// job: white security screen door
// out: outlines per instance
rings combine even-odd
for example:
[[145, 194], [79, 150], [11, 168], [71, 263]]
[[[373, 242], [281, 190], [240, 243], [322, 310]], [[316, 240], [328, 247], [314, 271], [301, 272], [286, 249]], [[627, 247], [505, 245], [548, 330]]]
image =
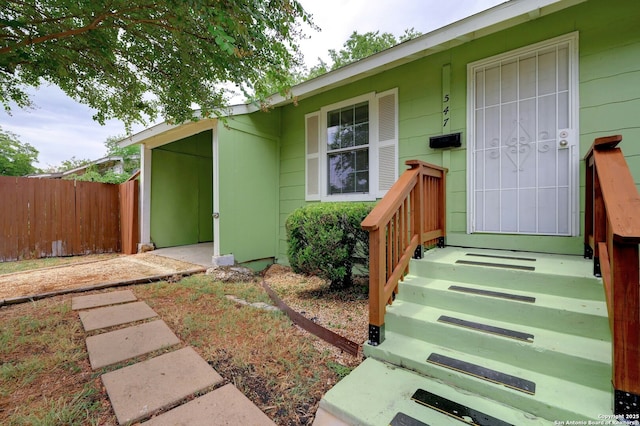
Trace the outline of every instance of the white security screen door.
[[577, 181], [576, 112], [577, 79], [576, 36], [572, 35], [469, 65], [469, 141], [470, 213], [469, 232], [511, 233], [547, 235], [573, 235], [576, 230]]

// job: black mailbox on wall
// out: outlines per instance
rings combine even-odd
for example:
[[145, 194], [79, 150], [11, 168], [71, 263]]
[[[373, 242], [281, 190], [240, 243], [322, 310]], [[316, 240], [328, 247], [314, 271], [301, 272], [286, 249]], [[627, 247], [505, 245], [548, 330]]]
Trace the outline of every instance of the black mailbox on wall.
[[442, 148], [454, 148], [461, 147], [461, 133], [454, 133], [452, 134], [430, 137], [429, 142], [429, 147], [433, 149]]

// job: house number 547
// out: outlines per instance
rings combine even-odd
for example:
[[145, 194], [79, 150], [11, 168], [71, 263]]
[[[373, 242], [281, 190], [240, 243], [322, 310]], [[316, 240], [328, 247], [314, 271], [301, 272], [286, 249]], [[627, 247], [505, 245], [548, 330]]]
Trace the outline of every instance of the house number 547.
[[450, 118], [450, 108], [449, 104], [450, 100], [450, 96], [447, 92], [443, 97], [443, 111], [442, 109], [443, 117], [443, 130], [448, 130], [448, 126]]

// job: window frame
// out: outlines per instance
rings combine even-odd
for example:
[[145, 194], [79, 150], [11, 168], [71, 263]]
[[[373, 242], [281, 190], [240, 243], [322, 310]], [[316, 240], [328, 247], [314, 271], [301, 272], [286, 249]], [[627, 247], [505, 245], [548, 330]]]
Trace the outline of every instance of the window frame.
[[[319, 145], [318, 149], [319, 153], [320, 185], [320, 201], [333, 201], [337, 202], [342, 201], [374, 201], [377, 199], [376, 192], [378, 186], [377, 159], [378, 129], [378, 119], [377, 114], [376, 95], [374, 91], [366, 94], [355, 97], [324, 106], [320, 109], [319, 116]], [[369, 140], [367, 145], [369, 164], [369, 191], [365, 193], [356, 192], [352, 193], [334, 194], [328, 194], [328, 156], [329, 152], [327, 148], [327, 115], [331, 111], [359, 104], [364, 102], [368, 102], [369, 126]], [[354, 145], [354, 150], [361, 149]]]

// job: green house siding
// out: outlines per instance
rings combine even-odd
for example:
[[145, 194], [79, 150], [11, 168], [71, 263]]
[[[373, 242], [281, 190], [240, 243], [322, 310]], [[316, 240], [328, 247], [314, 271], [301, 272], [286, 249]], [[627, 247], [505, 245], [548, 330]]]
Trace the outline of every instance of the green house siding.
[[[399, 162], [401, 171], [405, 169], [404, 162], [409, 159], [417, 159], [447, 167], [447, 222], [448, 244], [575, 254], [582, 253], [583, 238], [488, 234], [467, 234], [467, 154], [466, 145], [467, 101], [467, 64], [576, 31], [579, 35], [579, 109], [580, 159], [584, 155], [595, 137], [620, 133], [624, 138], [622, 146], [636, 182], [640, 188], [640, 62], [640, 34], [637, 30], [637, 18], [640, 14], [640, 1], [626, 0], [612, 2], [590, 1], [564, 10], [470, 42], [327, 92], [299, 101], [296, 106], [289, 105], [282, 108], [282, 133], [280, 147], [279, 194], [279, 232], [278, 255], [280, 261], [286, 262], [286, 218], [296, 208], [304, 204], [305, 158], [304, 116], [324, 106], [372, 91], [378, 92], [397, 87], [399, 108]], [[463, 147], [451, 150], [432, 150], [428, 148], [429, 137], [443, 134], [442, 112], [443, 68], [449, 64], [450, 120], [447, 132], [462, 132]], [[584, 164], [580, 164], [580, 218], [584, 211]]]
[[192, 244], [213, 241], [212, 202], [213, 198], [212, 173], [212, 131], [207, 131], [157, 148], [152, 151], [151, 219], [151, 239], [158, 248]]
[[244, 116], [233, 117], [218, 126], [219, 158], [220, 254], [233, 254], [236, 261], [240, 263], [267, 258], [274, 258], [276, 254], [278, 206], [278, 129], [280, 125], [280, 114], [278, 110], [267, 113], [256, 113]]
[[[638, 31], [638, 18], [640, 14], [640, 3], [632, 1], [617, 1], [603, 4], [593, 12], [592, 18], [581, 32], [580, 70], [581, 122], [581, 155], [585, 154], [593, 139], [597, 137], [619, 134], [623, 136], [622, 148], [638, 189], [640, 190], [640, 31]], [[584, 14], [588, 16], [590, 11], [585, 10]]]

